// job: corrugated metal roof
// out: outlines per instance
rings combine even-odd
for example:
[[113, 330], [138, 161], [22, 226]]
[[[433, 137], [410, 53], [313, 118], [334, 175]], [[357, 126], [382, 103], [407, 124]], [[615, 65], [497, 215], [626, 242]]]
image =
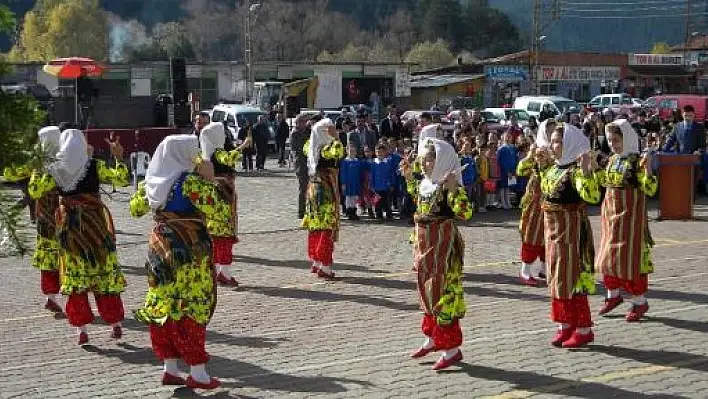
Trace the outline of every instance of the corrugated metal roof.
[[428, 75], [416, 76], [411, 83], [411, 88], [424, 88], [441, 87], [476, 80], [485, 76], [482, 74], [476, 74], [472, 75]]

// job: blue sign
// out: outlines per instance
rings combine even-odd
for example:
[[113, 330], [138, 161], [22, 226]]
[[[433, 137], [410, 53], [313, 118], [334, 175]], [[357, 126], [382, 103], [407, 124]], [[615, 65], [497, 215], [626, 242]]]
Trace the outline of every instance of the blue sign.
[[528, 79], [529, 72], [528, 71], [528, 67], [519, 65], [492, 65], [484, 67], [485, 78], [498, 81], [523, 81]]

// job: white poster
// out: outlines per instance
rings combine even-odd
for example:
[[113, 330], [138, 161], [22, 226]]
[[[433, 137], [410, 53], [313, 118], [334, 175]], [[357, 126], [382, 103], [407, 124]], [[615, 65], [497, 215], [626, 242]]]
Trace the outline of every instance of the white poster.
[[131, 97], [149, 97], [151, 94], [151, 79], [131, 79]]
[[317, 97], [315, 103], [315, 109], [331, 109], [341, 107], [342, 103], [342, 76], [340, 71], [328, 71], [321, 73], [317, 73], [318, 81]]

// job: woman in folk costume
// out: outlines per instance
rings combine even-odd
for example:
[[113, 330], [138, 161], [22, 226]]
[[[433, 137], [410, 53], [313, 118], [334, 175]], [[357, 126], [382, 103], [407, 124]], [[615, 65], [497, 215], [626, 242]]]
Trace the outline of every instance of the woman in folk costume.
[[594, 252], [592, 231], [586, 208], [586, 203], [599, 203], [600, 193], [599, 186], [592, 173], [589, 141], [581, 130], [569, 124], [560, 124], [551, 135], [550, 148], [556, 163], [540, 172], [542, 193], [546, 247], [547, 280], [551, 297], [551, 319], [558, 324], [558, 331], [551, 343], [556, 347], [575, 348], [593, 341], [592, 322], [587, 295], [594, 292], [595, 287], [594, 274]]
[[336, 139], [337, 134], [334, 123], [329, 119], [323, 119], [313, 125], [311, 136], [305, 147], [305, 152], [308, 158], [308, 169], [310, 177], [310, 181], [307, 193], [306, 212], [301, 225], [308, 230], [308, 252], [309, 258], [313, 263], [311, 271], [322, 278], [329, 279], [334, 278], [335, 274], [332, 270], [334, 243], [338, 240], [339, 228], [340, 206], [338, 182], [338, 163], [344, 156], [344, 149], [342, 143]]
[[463, 341], [462, 333], [459, 321], [465, 315], [466, 307], [464, 302], [462, 285], [464, 246], [463, 239], [455, 224], [455, 219], [471, 219], [473, 209], [467, 198], [461, 179], [461, 172], [457, 155], [454, 147], [442, 140], [430, 138], [423, 142], [418, 154], [423, 170], [423, 180], [416, 180], [407, 159], [403, 161], [402, 170], [408, 185], [408, 190], [416, 200], [417, 211], [414, 218], [416, 224], [413, 236], [414, 248], [414, 269], [417, 274], [417, 285], [423, 311], [422, 332], [427, 337], [423, 345], [410, 356], [414, 358], [420, 358], [434, 351], [443, 351], [442, 355], [433, 367], [434, 371], [444, 369], [462, 360], [462, 354], [459, 348]]
[[[32, 265], [40, 270], [40, 284], [42, 293], [46, 296], [45, 309], [61, 314], [62, 309], [59, 303], [60, 282], [59, 267], [59, 256], [60, 248], [56, 238], [56, 227], [55, 214], [59, 201], [59, 191], [55, 187], [39, 198], [31, 196], [39, 191], [35, 187], [41, 175], [40, 171], [33, 170], [28, 166], [5, 168], [4, 177], [6, 181], [19, 181], [28, 178], [28, 193], [35, 202], [35, 211], [37, 234], [37, 242], [32, 261]], [[48, 126], [38, 130], [39, 144], [42, 155], [47, 163], [55, 158], [59, 149], [61, 132], [57, 126]]]
[[[192, 135], [175, 135], [166, 137], [157, 148], [148, 168], [146, 178], [129, 203], [132, 217], [140, 217], [152, 211], [155, 223], [149, 238], [148, 256], [145, 264], [148, 274], [148, 290], [143, 307], [135, 312], [136, 319], [148, 324], [154, 354], [164, 362], [163, 385], [186, 385], [192, 388], [213, 389], [221, 385], [218, 380], [210, 377], [204, 368], [209, 358], [205, 348], [206, 326], [212, 317], [217, 301], [216, 275], [212, 258], [212, 243], [207, 227], [207, 220], [217, 214], [220, 208], [228, 207], [229, 203], [221, 198], [216, 184], [212, 183], [214, 173], [212, 163], [200, 157], [197, 137]], [[191, 367], [189, 376], [185, 381], [177, 364], [180, 359]]]
[[56, 232], [60, 248], [61, 292], [68, 296], [65, 311], [70, 324], [79, 329], [79, 344], [88, 343], [87, 325], [93, 322], [94, 316], [89, 303], [88, 293], [93, 292], [99, 313], [105, 322], [112, 326], [112, 337], [118, 340], [122, 335], [121, 323], [124, 317], [123, 304], [120, 295], [124, 290], [126, 283], [116, 254], [115, 231], [110, 212], [100, 199], [100, 183], [110, 183], [124, 188], [128, 182], [127, 170], [123, 164], [114, 169], [107, 168], [104, 162], [90, 158], [90, 149], [81, 130], [71, 129], [61, 132], [59, 148], [54, 161], [47, 166], [48, 175], [36, 176], [33, 183], [33, 196], [40, 199], [57, 188], [60, 196], [56, 217]]
[[[555, 128], [555, 120], [547, 119], [540, 124], [535, 146], [532, 146], [526, 158], [522, 159], [517, 166], [517, 175], [529, 178], [524, 196], [521, 201], [521, 217], [519, 227], [522, 242], [520, 255], [522, 264], [519, 275], [523, 284], [531, 286], [539, 286], [539, 280], [545, 280], [545, 253], [544, 220], [542, 208], [542, 200], [540, 171], [550, 166], [551, 161], [549, 152], [550, 142], [550, 137]], [[540, 266], [534, 270], [534, 264], [538, 259]]]
[[238, 148], [230, 151], [224, 149], [226, 136], [223, 123], [213, 122], [202, 129], [199, 138], [202, 159], [210, 161], [213, 165], [216, 176], [215, 180], [221, 197], [229, 206], [222, 209], [216, 214], [208, 216], [207, 224], [212, 240], [213, 259], [217, 272], [217, 282], [225, 286], [238, 287], [238, 281], [227, 272], [226, 267], [232, 264], [232, 247], [238, 242], [237, 229], [238, 224], [237, 207], [237, 196], [235, 188], [235, 169], [236, 163], [241, 157], [241, 151], [250, 144], [250, 137]]
[[604, 276], [604, 284], [607, 290], [607, 297], [604, 305], [600, 311], [601, 315], [610, 312], [623, 302], [619, 292], [621, 288], [632, 295], [632, 309], [626, 316], [626, 320], [632, 322], [639, 321], [647, 311], [649, 306], [644, 296], [648, 287], [648, 275], [654, 271], [650, 253], [653, 242], [649, 229], [646, 205], [646, 196], [652, 196], [657, 192], [658, 180], [652, 173], [650, 154], [645, 158], [640, 158], [639, 141], [637, 134], [628, 121], [621, 119], [606, 125], [606, 137], [613, 153], [606, 167], [596, 172], [599, 183], [607, 189], [602, 205], [601, 217], [602, 235], [596, 266]]

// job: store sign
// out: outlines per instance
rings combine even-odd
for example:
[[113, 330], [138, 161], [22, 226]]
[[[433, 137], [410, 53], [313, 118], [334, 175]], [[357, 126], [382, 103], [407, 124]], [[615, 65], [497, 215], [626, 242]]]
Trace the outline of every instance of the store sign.
[[484, 66], [484, 73], [486, 78], [491, 80], [511, 82], [516, 81], [523, 81], [528, 79], [528, 68], [524, 66], [512, 65], [509, 66], [499, 65]]
[[544, 81], [571, 81], [584, 82], [610, 80], [620, 80], [621, 73], [619, 67], [615, 67], [567, 66], [543, 66], [539, 68], [539, 80]]
[[684, 65], [684, 56], [680, 54], [629, 54], [628, 62], [630, 66], [679, 66]]

